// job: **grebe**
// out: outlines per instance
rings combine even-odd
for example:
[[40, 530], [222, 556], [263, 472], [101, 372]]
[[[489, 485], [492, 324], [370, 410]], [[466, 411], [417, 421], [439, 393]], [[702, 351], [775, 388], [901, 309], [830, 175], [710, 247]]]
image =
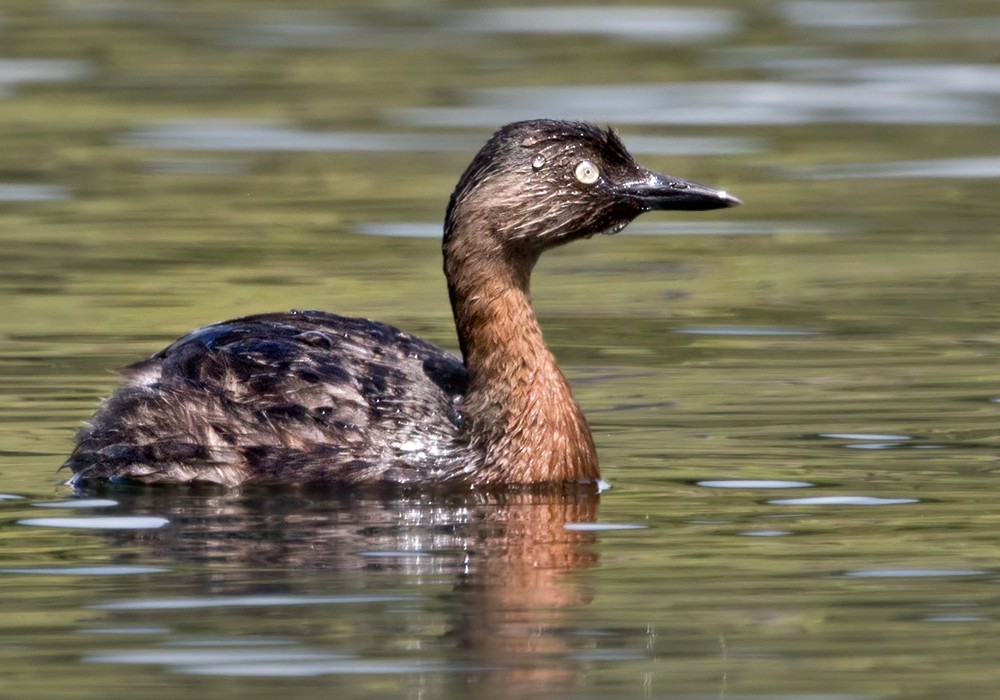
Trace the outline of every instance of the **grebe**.
[[387, 324], [315, 311], [296, 311], [243, 317], [197, 329], [148, 359], [123, 369], [125, 380], [81, 431], [67, 464], [75, 473], [73, 483], [96, 480], [154, 483], [206, 482], [230, 486], [243, 484], [344, 485], [385, 483], [477, 487], [599, 482], [597, 451], [585, 418], [543, 337], [530, 303], [529, 277], [541, 252], [577, 239], [619, 232], [638, 215], [651, 210], [708, 210], [741, 204], [724, 191], [648, 171], [637, 164], [615, 132], [580, 122], [533, 120], [504, 125], [487, 141], [460, 179], [447, 207], [443, 241], [444, 270], [463, 360]]

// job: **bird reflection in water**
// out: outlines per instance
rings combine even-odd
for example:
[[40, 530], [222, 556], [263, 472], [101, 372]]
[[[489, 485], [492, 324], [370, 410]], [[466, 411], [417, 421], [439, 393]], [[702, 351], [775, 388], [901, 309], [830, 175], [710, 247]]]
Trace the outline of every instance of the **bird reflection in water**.
[[[398, 616], [387, 621], [385, 611], [314, 608], [308, 613], [309, 637], [339, 637], [351, 649], [370, 647], [417, 649], [457, 671], [443, 675], [443, 683], [475, 683], [509, 696], [521, 683], [535, 691], [550, 684], [555, 693], [574, 687], [580, 669], [566, 657], [574, 652], [568, 612], [590, 603], [590, 594], [573, 574], [596, 565], [595, 532], [568, 528], [570, 524], [595, 522], [599, 498], [590, 488], [450, 495], [358, 492], [330, 495], [299, 491], [252, 490], [158, 489], [106, 486], [85, 495], [115, 499], [122, 513], [167, 517], [171, 523], [156, 531], [109, 533], [127, 560], [134, 563], [138, 546], [141, 558], [178, 562], [177, 572], [194, 569], [190, 577], [180, 582], [185, 595], [225, 599], [243, 596], [324, 596], [365, 593], [402, 595], [420, 622], [400, 625]], [[251, 623], [245, 634], [261, 634]]]

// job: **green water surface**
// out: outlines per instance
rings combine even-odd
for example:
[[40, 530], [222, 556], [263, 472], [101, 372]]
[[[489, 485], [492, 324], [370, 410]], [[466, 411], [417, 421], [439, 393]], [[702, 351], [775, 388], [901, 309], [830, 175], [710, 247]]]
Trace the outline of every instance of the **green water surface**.
[[[14, 698], [617, 697], [815, 700], [995, 698], [1000, 677], [1000, 516], [994, 496], [1000, 462], [1000, 232], [996, 191], [1000, 170], [1000, 12], [994, 2], [778, 1], [677, 5], [485, 5], [469, 2], [126, 2], [122, 0], [7, 0], [0, 9], [0, 696]], [[726, 188], [747, 203], [727, 211], [648, 215], [616, 238], [601, 237], [551, 253], [537, 268], [532, 288], [543, 328], [592, 424], [611, 492], [593, 497], [451, 498], [140, 489], [74, 494], [59, 471], [75, 431], [116, 382], [112, 369], [145, 356], [198, 325], [254, 312], [314, 307], [388, 321], [451, 349], [456, 347], [436, 236], [451, 187], [479, 145], [506, 120], [544, 116], [611, 122], [648, 167]]]

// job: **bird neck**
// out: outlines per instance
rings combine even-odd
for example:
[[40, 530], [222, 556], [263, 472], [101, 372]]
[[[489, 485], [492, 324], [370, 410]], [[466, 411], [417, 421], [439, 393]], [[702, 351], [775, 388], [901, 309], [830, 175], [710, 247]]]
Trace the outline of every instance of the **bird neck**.
[[468, 386], [464, 408], [471, 438], [486, 452], [486, 482], [514, 484], [595, 481], [599, 479], [596, 451], [588, 424], [543, 336], [530, 302], [529, 283], [535, 256], [463, 255], [462, 247], [445, 241], [445, 268], [456, 326], [468, 376]]

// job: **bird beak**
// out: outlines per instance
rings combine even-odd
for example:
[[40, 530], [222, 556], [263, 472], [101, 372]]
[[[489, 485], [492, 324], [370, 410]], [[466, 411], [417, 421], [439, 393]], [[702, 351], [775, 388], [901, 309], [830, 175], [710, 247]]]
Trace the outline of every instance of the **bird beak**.
[[687, 210], [691, 211], [708, 210], [737, 206], [743, 202], [725, 191], [697, 183], [660, 174], [646, 170], [646, 178], [626, 183], [620, 186], [621, 195], [638, 203], [643, 211], [662, 210]]

